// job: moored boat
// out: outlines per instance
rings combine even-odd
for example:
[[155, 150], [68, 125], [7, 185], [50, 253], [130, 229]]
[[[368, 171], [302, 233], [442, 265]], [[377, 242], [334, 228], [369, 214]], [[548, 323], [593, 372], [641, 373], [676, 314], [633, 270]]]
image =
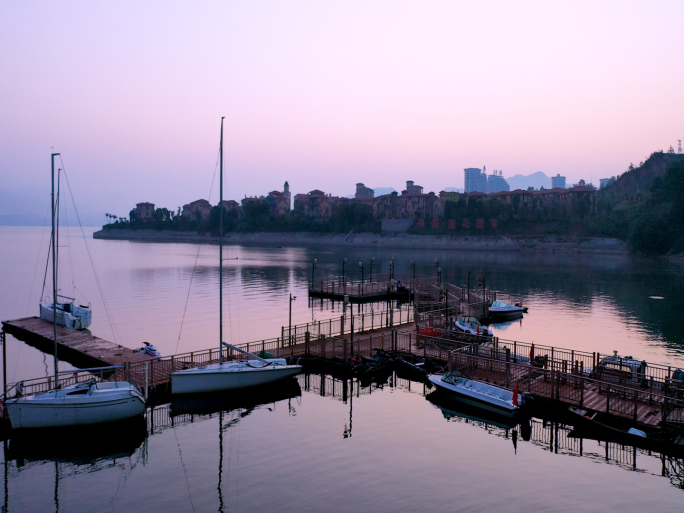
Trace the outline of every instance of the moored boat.
[[[171, 394], [194, 394], [233, 390], [269, 384], [301, 373], [302, 369], [300, 365], [288, 364], [284, 358], [263, 358], [236, 347], [223, 341], [223, 215], [219, 220], [219, 362], [177, 371], [171, 373]], [[220, 170], [219, 205], [223, 204], [223, 117], [222, 119], [219, 152]], [[248, 360], [224, 360], [224, 346], [249, 358]]]
[[269, 384], [301, 373], [302, 369], [301, 365], [288, 365], [284, 358], [264, 359], [252, 355], [254, 359], [243, 361], [227, 361], [176, 371], [171, 374], [171, 388], [172, 394], [192, 394], [233, 390]]
[[489, 314], [490, 318], [499, 318], [503, 319], [508, 318], [519, 318], [522, 314], [527, 312], [527, 307], [523, 307], [520, 303], [514, 305], [501, 301], [494, 301], [489, 308]]
[[430, 374], [427, 379], [439, 390], [464, 402], [491, 411], [506, 415], [514, 415], [526, 399], [527, 395], [518, 393], [517, 388], [512, 391], [493, 385], [469, 379], [466, 375], [459, 371], [451, 371], [444, 374]]
[[93, 381], [82, 383], [30, 396], [7, 399], [6, 406], [13, 429], [36, 429], [40, 428], [78, 426], [109, 423], [135, 417], [145, 412], [145, 401], [139, 389], [129, 382], [97, 382]]
[[477, 317], [471, 316], [465, 316], [458, 319], [455, 323], [454, 321], [453, 326], [456, 330], [473, 335], [487, 337], [493, 336], [492, 332], [480, 323]]
[[40, 318], [59, 325], [78, 330], [82, 330], [88, 328], [92, 321], [92, 312], [89, 306], [74, 304], [75, 299], [62, 296], [57, 296], [68, 301], [56, 302], [56, 309], [54, 303], [44, 302], [40, 303]]
[[60, 304], [57, 300], [58, 294], [57, 280], [58, 270], [57, 248], [58, 244], [58, 222], [56, 214], [58, 210], [55, 192], [55, 157], [60, 154], [52, 154], [52, 227], [51, 248], [53, 292], [52, 312], [57, 312], [57, 322], [53, 322], [54, 360], [54, 389], [33, 395], [23, 396], [20, 383], [14, 387], [17, 393], [15, 397], [6, 399], [5, 403], [12, 429], [28, 429], [79, 426], [108, 423], [127, 419], [140, 415], [146, 411], [145, 401], [139, 389], [129, 382], [98, 382], [94, 380], [65, 387], [60, 387], [58, 349], [58, 331]]

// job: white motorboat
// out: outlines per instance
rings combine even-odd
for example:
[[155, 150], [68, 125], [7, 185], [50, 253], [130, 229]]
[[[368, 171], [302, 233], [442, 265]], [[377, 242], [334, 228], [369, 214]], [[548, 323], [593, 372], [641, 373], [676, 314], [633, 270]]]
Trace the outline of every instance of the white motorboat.
[[489, 337], [493, 336], [492, 332], [480, 323], [477, 317], [471, 316], [460, 317], [460, 319], [453, 323], [453, 327], [458, 331], [478, 336]]
[[53, 303], [47, 302], [40, 303], [40, 318], [51, 322], [55, 322], [59, 325], [78, 330], [85, 329], [89, 327], [92, 321], [92, 312], [89, 306], [79, 305], [74, 305], [74, 298], [66, 298], [62, 296], [57, 296], [71, 300], [66, 302], [56, 302], [56, 322], [54, 313], [55, 309]]
[[443, 374], [430, 374], [427, 379], [441, 391], [453, 396], [458, 399], [469, 404], [498, 413], [508, 415], [514, 415], [525, 398], [525, 394], [518, 394], [517, 390], [512, 391], [490, 384], [472, 380], [459, 371], [453, 371]]
[[10, 420], [13, 429], [24, 429], [79, 426], [107, 423], [131, 418], [143, 414], [146, 408], [143, 396], [137, 387], [128, 382], [98, 382], [92, 381], [74, 385], [27, 397], [8, 399], [6, 405]]
[[523, 307], [521, 304], [511, 305], [508, 303], [501, 301], [494, 301], [489, 308], [489, 315], [493, 318], [516, 318], [521, 317], [523, 313], [527, 312], [527, 307]]
[[[57, 323], [53, 323], [54, 359], [54, 383], [58, 385], [52, 390], [34, 395], [24, 396], [21, 391], [22, 386], [15, 386], [18, 395], [5, 401], [12, 429], [78, 426], [105, 423], [127, 419], [145, 413], [145, 402], [139, 389], [128, 382], [95, 382], [94, 380], [61, 388], [59, 384]], [[53, 295], [52, 312], [60, 312], [57, 296], [57, 236], [54, 162], [57, 154], [52, 154], [52, 263]]]
[[[233, 390], [268, 384], [299, 374], [302, 370], [301, 365], [288, 365], [285, 359], [279, 358], [265, 359], [223, 342], [223, 215], [219, 215], [219, 362], [173, 372], [171, 374], [171, 394], [193, 394]], [[220, 196], [219, 205], [223, 204], [223, 117], [221, 121], [220, 154]], [[240, 361], [234, 360], [224, 361], [223, 350], [224, 346], [249, 357], [247, 361]]]

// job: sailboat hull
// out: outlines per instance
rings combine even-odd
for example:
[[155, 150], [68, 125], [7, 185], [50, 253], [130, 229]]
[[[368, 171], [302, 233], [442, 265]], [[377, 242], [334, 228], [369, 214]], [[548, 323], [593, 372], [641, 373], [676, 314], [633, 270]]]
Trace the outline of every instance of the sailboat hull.
[[223, 391], [247, 388], [272, 383], [300, 374], [303, 369], [300, 365], [285, 365], [283, 360], [279, 359], [272, 362], [282, 362], [263, 367], [260, 361], [241, 362], [225, 362], [221, 364], [214, 364], [175, 372], [171, 374], [171, 388], [172, 394], [191, 394]]
[[57, 325], [79, 330], [85, 329], [90, 326], [92, 319], [92, 311], [88, 308], [76, 306], [71, 303], [57, 303], [57, 313], [55, 321], [54, 308], [52, 303], [40, 303], [40, 318], [52, 322], [56, 322]]
[[33, 429], [90, 425], [114, 422], [131, 418], [142, 414], [146, 411], [145, 401], [137, 388], [126, 381], [116, 383], [100, 383], [87, 387], [80, 385], [27, 397], [8, 399], [6, 405], [12, 429]]

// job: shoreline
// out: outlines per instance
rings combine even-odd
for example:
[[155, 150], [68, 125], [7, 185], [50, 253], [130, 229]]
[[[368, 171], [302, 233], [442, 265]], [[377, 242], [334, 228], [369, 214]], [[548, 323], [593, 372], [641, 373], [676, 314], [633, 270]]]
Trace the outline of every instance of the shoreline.
[[[300, 232], [289, 233], [277, 232], [260, 232], [258, 233], [231, 233], [224, 236], [224, 244], [276, 246], [322, 246], [400, 249], [451, 249], [477, 251], [503, 251], [510, 252], [531, 251], [625, 255], [629, 254], [625, 241], [609, 238], [566, 236], [458, 236], [360, 233], [339, 234]], [[146, 230], [110, 229], [93, 232], [93, 239], [137, 241], [138, 242], [179, 243], [205, 243], [218, 244], [218, 237], [189, 232]]]

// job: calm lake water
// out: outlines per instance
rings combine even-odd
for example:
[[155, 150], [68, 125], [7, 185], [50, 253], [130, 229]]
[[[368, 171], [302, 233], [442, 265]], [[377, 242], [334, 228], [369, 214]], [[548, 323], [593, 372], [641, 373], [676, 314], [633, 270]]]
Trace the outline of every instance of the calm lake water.
[[[463, 511], [681, 511], [684, 507], [684, 463], [628, 447], [567, 437], [570, 429], [535, 419], [527, 426], [511, 427], [441, 400], [420, 384], [392, 376], [385, 384], [364, 388], [323, 375], [305, 375], [265, 395], [230, 398], [221, 405], [165, 404], [148, 415], [147, 423], [81, 440], [11, 440], [3, 457], [5, 477], [2, 501], [9, 511], [328, 511], [332, 512]], [[276, 337], [288, 323], [290, 293], [298, 298], [292, 303], [292, 324], [340, 316], [339, 305], [306, 299], [313, 258], [318, 259], [317, 277], [341, 273], [341, 260], [348, 257], [347, 275], [357, 277], [359, 260], [368, 274], [371, 257], [377, 258], [374, 272], [388, 272], [389, 259], [394, 256], [397, 272], [408, 273], [410, 260], [416, 261], [418, 274], [433, 273], [437, 257], [445, 280], [464, 286], [470, 270], [472, 284], [482, 277], [505, 298], [522, 301], [530, 310], [523, 320], [493, 327], [497, 337], [589, 351], [613, 352], [684, 368], [683, 269], [663, 262], [597, 255], [390, 250], [227, 246], [225, 250], [225, 339], [236, 343]], [[87, 250], [78, 229], [62, 229], [60, 261], [62, 293], [89, 300], [94, 311], [92, 333], [134, 348], [149, 340], [165, 355], [218, 346], [218, 246], [93, 240], [87, 229]], [[36, 315], [44, 277], [49, 228], [0, 227], [0, 320]], [[52, 357], [7, 336], [7, 365], [9, 382], [45, 375], [52, 367]]]

